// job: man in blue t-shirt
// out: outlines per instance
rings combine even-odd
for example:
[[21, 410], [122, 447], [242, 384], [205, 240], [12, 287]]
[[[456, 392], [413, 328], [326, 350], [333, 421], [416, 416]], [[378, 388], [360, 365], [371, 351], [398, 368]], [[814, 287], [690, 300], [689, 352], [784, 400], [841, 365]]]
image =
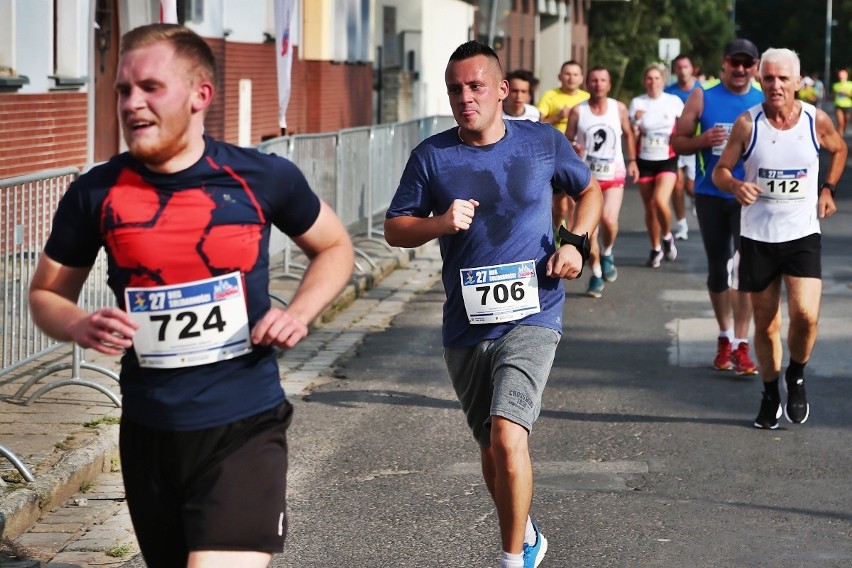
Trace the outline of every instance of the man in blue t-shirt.
[[[695, 190], [696, 210], [708, 264], [708, 291], [719, 328], [714, 366], [718, 370], [733, 370], [740, 375], [757, 375], [757, 369], [750, 356], [748, 339], [752, 310], [748, 293], [737, 291], [736, 270], [739, 256], [740, 206], [731, 194], [719, 190], [713, 183], [711, 175], [726, 143], [732, 126], [738, 116], [747, 109], [763, 101], [763, 93], [752, 85], [752, 76], [757, 67], [759, 52], [751, 40], [737, 39], [725, 44], [720, 83], [711, 87], [695, 89], [689, 96], [683, 112], [678, 120], [673, 140], [674, 151], [683, 155], [697, 154]], [[732, 173], [737, 179], [744, 179], [743, 165], [740, 161]]]
[[[679, 155], [678, 160], [678, 169], [677, 178], [672, 195], [672, 201], [677, 225], [672, 230], [676, 239], [683, 240], [688, 240], [688, 224], [686, 217], [685, 195], [690, 195], [690, 200], [694, 202], [695, 155]], [[685, 54], [680, 54], [672, 61], [672, 67], [677, 80], [665, 88], [665, 92], [676, 96], [686, 103], [691, 92], [701, 86], [694, 74], [694, 68], [689, 56]]]
[[[533, 488], [528, 436], [540, 411], [542, 395], [562, 332], [563, 291], [560, 278], [578, 278], [588, 254], [588, 236], [599, 223], [603, 203], [600, 187], [561, 131], [544, 124], [528, 121], [504, 121], [500, 105], [509, 93], [497, 55], [486, 45], [472, 40], [460, 46], [451, 56], [445, 74], [449, 101], [458, 126], [429, 138], [413, 150], [385, 219], [385, 236], [390, 245], [415, 248], [437, 237], [443, 258], [443, 282], [447, 299], [444, 306], [443, 336], [444, 356], [449, 374], [480, 450], [484, 479], [496, 505], [502, 541], [501, 568], [538, 566], [547, 549], [547, 542], [529, 516]], [[582, 236], [563, 233], [563, 247], [555, 248], [550, 207], [554, 188], [567, 194], [577, 202], [574, 230]]]
[[[122, 417], [120, 435], [122, 471], [129, 511], [144, 559], [149, 566], [178, 567], [206, 565], [264, 567], [283, 546], [286, 530], [285, 484], [287, 465], [286, 431], [293, 413], [281, 386], [274, 348], [291, 348], [308, 334], [308, 326], [337, 295], [351, 276], [353, 253], [348, 234], [332, 210], [313, 193], [301, 173], [289, 160], [215, 141], [203, 135], [203, 124], [216, 84], [215, 58], [206, 41], [192, 31], [179, 25], [155, 24], [133, 29], [122, 37], [116, 82], [121, 124], [128, 151], [75, 180], [59, 204], [52, 231], [31, 283], [30, 306], [35, 323], [51, 337], [121, 358]], [[268, 294], [270, 225], [282, 230], [313, 259], [287, 309], [270, 308]], [[85, 312], [76, 303], [100, 248], [105, 248], [109, 259], [108, 282], [119, 306]]]

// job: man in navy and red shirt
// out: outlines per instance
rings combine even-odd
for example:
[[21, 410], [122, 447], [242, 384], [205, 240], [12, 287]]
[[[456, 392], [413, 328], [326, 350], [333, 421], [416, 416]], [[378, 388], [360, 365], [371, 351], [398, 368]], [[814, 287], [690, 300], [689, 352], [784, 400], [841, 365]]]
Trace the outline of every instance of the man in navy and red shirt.
[[[30, 305], [35, 322], [51, 337], [121, 358], [123, 409], [120, 438], [122, 469], [131, 518], [147, 565], [161, 567], [196, 565], [268, 566], [272, 553], [281, 550], [286, 532], [285, 487], [287, 464], [286, 431], [293, 413], [281, 386], [274, 348], [291, 348], [307, 335], [309, 324], [336, 296], [350, 278], [354, 254], [346, 231], [332, 210], [315, 195], [297, 167], [285, 159], [222, 143], [203, 135], [203, 121], [212, 99], [216, 75], [214, 56], [204, 39], [180, 25], [155, 24], [131, 30], [122, 39], [116, 83], [121, 124], [128, 150], [79, 178], [59, 203], [51, 233], [30, 286]], [[270, 225], [284, 231], [312, 260], [286, 311], [271, 307], [268, 296]], [[102, 246], [109, 259], [108, 282], [119, 305], [89, 313], [76, 306], [78, 295]]]

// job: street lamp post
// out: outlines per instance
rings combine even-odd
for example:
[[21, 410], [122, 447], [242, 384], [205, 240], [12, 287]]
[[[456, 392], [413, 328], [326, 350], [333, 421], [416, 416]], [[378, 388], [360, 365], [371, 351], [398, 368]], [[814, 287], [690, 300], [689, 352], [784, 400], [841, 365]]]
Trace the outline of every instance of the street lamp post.
[[736, 0], [731, 0], [731, 10], [730, 14], [731, 28], [733, 33], [735, 37], [737, 36], [736, 21]]
[[827, 98], [831, 88], [831, 76], [830, 72], [831, 54], [831, 39], [832, 17], [832, 0], [827, 0], [826, 5], [825, 41], [824, 66], [824, 83], [825, 98]]

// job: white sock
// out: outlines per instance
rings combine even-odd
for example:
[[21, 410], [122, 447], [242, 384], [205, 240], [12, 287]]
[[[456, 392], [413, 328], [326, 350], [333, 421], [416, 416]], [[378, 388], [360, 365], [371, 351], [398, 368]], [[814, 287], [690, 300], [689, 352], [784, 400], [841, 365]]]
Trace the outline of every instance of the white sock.
[[608, 246], [603, 249], [601, 253], [604, 256], [612, 256], [613, 250], [613, 246]]
[[732, 330], [725, 330], [719, 332], [719, 338], [724, 337], [728, 339], [728, 340], [732, 340], [733, 338], [733, 334]]
[[688, 229], [688, 226], [687, 221], [685, 218], [677, 221], [677, 225], [678, 229]]
[[524, 568], [524, 561], [523, 554], [512, 554], [502, 551], [500, 559], [500, 568]]
[[673, 236], [671, 232], [667, 232], [669, 233], [667, 235], [663, 237], [663, 240], [668, 241], [673, 240], [674, 237]]
[[744, 344], [748, 345], [748, 339], [734, 338], [732, 341], [732, 347], [733, 349], [737, 349], [741, 343], [746, 343]]
[[526, 525], [525, 536], [525, 543], [531, 546], [535, 545], [537, 540], [536, 533], [534, 528], [530, 517], [528, 516]]
[[600, 264], [596, 264], [592, 266], [592, 270], [594, 275], [599, 278], [602, 277], [602, 269]]

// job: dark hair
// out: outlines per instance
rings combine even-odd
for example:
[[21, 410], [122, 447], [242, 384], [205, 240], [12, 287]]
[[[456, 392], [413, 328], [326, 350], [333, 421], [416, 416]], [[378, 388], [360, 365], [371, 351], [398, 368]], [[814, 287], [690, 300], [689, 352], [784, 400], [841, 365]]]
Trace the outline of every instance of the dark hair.
[[609, 70], [609, 69], [603, 66], [598, 65], [590, 68], [587, 73], [586, 78], [586, 82], [588, 83], [590, 77], [592, 72], [601, 71], [606, 71], [610, 77], [611, 79], [612, 74]]
[[175, 54], [191, 62], [191, 69], [204, 78], [214, 83], [216, 82], [216, 66], [215, 57], [210, 47], [203, 38], [191, 30], [181, 25], [155, 23], [134, 28], [123, 35], [121, 39], [119, 54], [122, 55], [131, 50], [149, 46], [161, 42], [167, 42], [175, 48]]
[[531, 71], [522, 69], [518, 69], [510, 72], [506, 74], [506, 80], [509, 81], [516, 79], [527, 81], [530, 85], [531, 88], [538, 84], [538, 80]]
[[680, 54], [672, 60], [673, 64], [679, 62], [677, 61], [685, 60], [689, 61], [692, 65], [692, 61], [689, 55], [685, 54]]
[[566, 66], [570, 65], [574, 65], [579, 67], [582, 73], [583, 69], [583, 65], [579, 62], [575, 60], [571, 59], [571, 60], [566, 61], [562, 64], [560, 68], [560, 73]]
[[456, 61], [460, 61], [472, 58], [476, 56], [482, 55], [495, 60], [499, 63], [499, 58], [494, 50], [486, 44], [479, 41], [473, 40], [462, 44], [453, 52], [449, 59], [450, 62]]

